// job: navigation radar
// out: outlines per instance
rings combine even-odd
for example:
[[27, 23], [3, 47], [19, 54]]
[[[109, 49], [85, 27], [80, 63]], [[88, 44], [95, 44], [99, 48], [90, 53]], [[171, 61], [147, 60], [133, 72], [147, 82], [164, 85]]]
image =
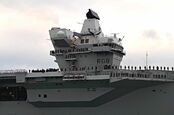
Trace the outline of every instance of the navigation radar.
[[96, 19], [100, 20], [100, 19], [97, 13], [90, 9], [89, 10], [86, 14], [88, 20], [89, 19]]

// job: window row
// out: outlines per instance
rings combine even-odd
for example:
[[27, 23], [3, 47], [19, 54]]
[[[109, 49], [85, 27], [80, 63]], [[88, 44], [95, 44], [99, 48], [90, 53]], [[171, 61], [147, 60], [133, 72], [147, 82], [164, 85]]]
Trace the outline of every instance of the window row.
[[111, 46], [109, 47], [114, 48], [121, 49], [122, 51], [123, 47], [115, 43], [102, 43], [100, 44], [93, 44], [93, 47], [106, 46]]
[[[148, 74], [132, 73], [111, 73], [112, 74], [109, 76], [113, 77], [135, 77], [146, 78], [150, 78], [150, 75]], [[167, 78], [167, 76], [162, 74], [155, 74], [154, 73], [153, 78]]]
[[39, 99], [40, 98], [44, 97], [42, 98], [47, 98], [47, 94], [43, 94], [42, 96], [42, 94], [38, 94]]
[[81, 44], [85, 43], [89, 43], [89, 39], [81, 39]]
[[76, 49], [70, 49], [64, 50], [60, 49], [55, 51], [52, 51], [50, 52], [54, 54], [55, 53], [63, 53], [76, 52], [81, 52], [88, 51], [88, 48], [78, 48]]
[[61, 68], [61, 71], [79, 71], [92, 70], [97, 70], [98, 67], [96, 66], [93, 67], [93, 66], [89, 67], [82, 67], [76, 68], [78, 67], [68, 68]]
[[107, 58], [105, 59], [97, 59], [97, 64], [108, 64], [109, 63], [109, 59]]

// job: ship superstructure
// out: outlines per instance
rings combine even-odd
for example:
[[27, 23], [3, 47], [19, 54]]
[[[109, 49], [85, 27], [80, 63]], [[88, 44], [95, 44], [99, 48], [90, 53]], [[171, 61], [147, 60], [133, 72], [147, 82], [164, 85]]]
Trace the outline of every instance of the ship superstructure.
[[16, 70], [0, 71], [0, 114], [3, 115], [57, 115], [97, 115], [140, 115], [173, 115], [174, 112], [172, 108], [174, 105], [173, 99], [174, 95], [173, 88], [174, 90], [174, 75], [173, 68], [157, 67], [143, 67], [145, 68], [128, 66], [120, 66], [120, 62], [125, 54], [124, 49], [121, 43], [121, 39], [116, 37], [116, 35], [109, 37], [105, 37], [100, 26], [99, 21], [100, 19], [97, 13], [89, 9], [86, 15], [87, 17], [84, 22], [81, 32], [72, 32], [70, 29], [54, 27], [49, 31], [51, 40], [55, 50], [50, 51], [50, 55], [55, 56], [55, 62], [58, 63], [59, 69], [35, 70], [28, 72], [25, 70]]
[[84, 22], [81, 32], [82, 33], [73, 32], [67, 29], [55, 28], [50, 29], [50, 34], [53, 45], [55, 49], [55, 51], [51, 51], [51, 55], [55, 56], [56, 58], [55, 62], [56, 60], [62, 72], [66, 73], [74, 71], [75, 71], [76, 74], [78, 71], [90, 71], [85, 73], [96, 73], [100, 74], [104, 69], [111, 69], [111, 66], [119, 67], [121, 61], [124, 54], [120, 39], [116, 38], [116, 36], [114, 37], [104, 37], [104, 35], [101, 29], [99, 22], [99, 18], [97, 14], [91, 10], [87, 13], [87, 18]]

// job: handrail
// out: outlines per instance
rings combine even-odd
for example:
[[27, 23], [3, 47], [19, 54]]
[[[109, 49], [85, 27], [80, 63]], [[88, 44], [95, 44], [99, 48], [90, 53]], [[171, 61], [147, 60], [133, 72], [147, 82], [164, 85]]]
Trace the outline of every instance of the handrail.
[[28, 71], [24, 69], [16, 69], [14, 70], [0, 70], [0, 74], [4, 74], [17, 73], [24, 73]]

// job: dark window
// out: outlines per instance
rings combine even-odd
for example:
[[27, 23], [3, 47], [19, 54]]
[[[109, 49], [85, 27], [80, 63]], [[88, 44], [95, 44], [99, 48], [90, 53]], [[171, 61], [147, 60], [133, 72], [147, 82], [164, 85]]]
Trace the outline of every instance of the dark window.
[[97, 70], [97, 66], [96, 65], [95, 70]]
[[38, 97], [41, 97], [41, 94], [39, 94]]
[[89, 43], [89, 39], [87, 39], [86, 38], [85, 43]]
[[109, 59], [107, 57], [106, 62], [107, 63], [109, 63]]
[[97, 47], [99, 45], [97, 44], [93, 44], [93, 47]]
[[65, 58], [68, 58], [68, 55], [66, 55]]
[[105, 59], [103, 59], [102, 58], [101, 63], [105, 63]]
[[104, 65], [104, 69], [108, 69], [108, 66], [106, 65]]
[[100, 64], [100, 59], [97, 59], [97, 64]]
[[84, 43], [84, 39], [83, 40], [82, 38], [81, 43]]
[[44, 94], [44, 98], [47, 98], [47, 96], [48, 95]]
[[102, 45], [106, 46], [109, 44], [105, 43]]
[[75, 61], [74, 62], [73, 60], [72, 65], [75, 65]]

